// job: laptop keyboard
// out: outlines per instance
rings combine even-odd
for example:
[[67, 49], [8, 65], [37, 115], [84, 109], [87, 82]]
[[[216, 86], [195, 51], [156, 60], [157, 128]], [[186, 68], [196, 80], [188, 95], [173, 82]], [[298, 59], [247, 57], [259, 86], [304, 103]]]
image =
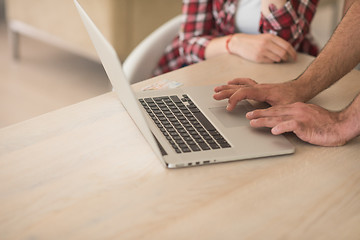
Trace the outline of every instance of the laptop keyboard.
[[205, 151], [212, 149], [230, 148], [230, 145], [201, 112], [187, 95], [182, 95], [181, 99], [175, 95], [167, 96], [139, 99], [140, 103], [177, 153], [183, 153]]

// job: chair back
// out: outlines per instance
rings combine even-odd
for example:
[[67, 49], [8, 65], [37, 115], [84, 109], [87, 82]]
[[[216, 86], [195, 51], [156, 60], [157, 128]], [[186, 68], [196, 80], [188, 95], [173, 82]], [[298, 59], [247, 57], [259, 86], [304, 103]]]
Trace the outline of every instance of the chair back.
[[159, 60], [163, 54], [167, 45], [169, 45], [178, 33], [180, 28], [182, 16], [180, 15], [168, 21], [158, 28], [143, 40], [129, 55], [126, 59], [123, 64], [123, 68], [125, 75], [131, 84], [147, 79], [152, 77], [153, 70], [155, 69], [157, 65]]

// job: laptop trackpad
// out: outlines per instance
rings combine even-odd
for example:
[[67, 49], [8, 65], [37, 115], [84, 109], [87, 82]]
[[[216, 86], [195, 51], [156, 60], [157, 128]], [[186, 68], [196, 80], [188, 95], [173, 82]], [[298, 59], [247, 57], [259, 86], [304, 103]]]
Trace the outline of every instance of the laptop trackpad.
[[247, 112], [251, 111], [251, 109], [246, 106], [242, 104], [240, 104], [232, 111], [231, 112], [227, 111], [225, 107], [219, 107], [209, 108], [210, 111], [214, 114], [217, 119], [224, 127], [229, 128], [237, 127], [242, 126], [249, 126], [249, 121], [245, 116]]

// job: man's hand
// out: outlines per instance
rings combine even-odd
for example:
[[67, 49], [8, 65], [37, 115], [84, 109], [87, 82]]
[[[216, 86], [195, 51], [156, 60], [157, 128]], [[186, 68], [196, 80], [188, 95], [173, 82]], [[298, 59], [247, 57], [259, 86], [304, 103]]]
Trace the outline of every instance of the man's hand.
[[228, 98], [229, 102], [227, 108], [228, 111], [232, 111], [236, 106], [237, 102], [247, 99], [253, 100], [261, 102], [266, 102], [273, 106], [281, 104], [287, 104], [296, 102], [301, 101], [305, 101], [309, 100], [299, 94], [306, 91], [299, 91], [300, 86], [296, 85], [295, 81], [293, 81], [275, 84], [259, 84], [255, 81], [251, 79], [247, 78], [239, 78], [228, 82], [228, 84], [216, 87], [214, 90], [216, 92], [213, 97], [217, 100], [222, 100]]
[[349, 139], [345, 138], [349, 130], [345, 125], [346, 119], [341, 112], [331, 112], [316, 105], [302, 103], [298, 102], [293, 104], [284, 105], [280, 105], [263, 110], [257, 110], [247, 113], [246, 117], [251, 120], [249, 124], [253, 127], [269, 127], [274, 135], [278, 135], [287, 132], [293, 132], [301, 139], [312, 144], [324, 146], [340, 146], [345, 144]]

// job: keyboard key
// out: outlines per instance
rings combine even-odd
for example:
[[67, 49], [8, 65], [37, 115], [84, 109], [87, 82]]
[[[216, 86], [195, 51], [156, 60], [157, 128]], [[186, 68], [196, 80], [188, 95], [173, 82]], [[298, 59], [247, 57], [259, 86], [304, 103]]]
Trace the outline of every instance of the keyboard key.
[[193, 130], [188, 132], [190, 133], [188, 134], [192, 135], [196, 135], [197, 133], [197, 132]]
[[217, 136], [221, 134], [216, 130], [209, 130], [209, 133], [213, 136]]
[[203, 150], [210, 150], [210, 147], [205, 143], [199, 143], [200, 148]]
[[182, 149], [189, 147], [184, 143], [185, 144], [179, 144], [179, 147]]
[[181, 104], [181, 101], [178, 96], [174, 95], [169, 97], [174, 101], [172, 102], [179, 103], [180, 102]]
[[155, 115], [158, 115], [163, 113], [159, 110], [155, 110], [153, 111]]
[[197, 134], [196, 134], [192, 136], [194, 139], [201, 139], [201, 136]]
[[221, 140], [217, 140], [215, 141], [219, 144], [227, 144], [227, 141], [224, 139], [219, 139]]
[[208, 136], [203, 136], [205, 140], [211, 140], [212, 139], [211, 136], [207, 135]]
[[186, 130], [184, 129], [180, 129], [177, 131], [181, 134], [182, 133], [186, 133]]
[[187, 127], [186, 128], [185, 126], [186, 130], [191, 131], [195, 131], [195, 129], [191, 126]]
[[216, 144], [209, 144], [212, 149], [220, 149], [220, 147]]
[[189, 137], [189, 134], [187, 132], [183, 132], [179, 134], [183, 137]]
[[174, 123], [179, 121], [174, 117], [169, 117], [169, 121]]
[[218, 136], [213, 136], [215, 140], [224, 140], [224, 138], [220, 135], [216, 135]]
[[198, 143], [204, 143], [205, 141], [201, 138], [197, 139], [194, 140]]
[[209, 134], [206, 132], [200, 132], [200, 135], [204, 137], [205, 138], [206, 137], [210, 137], [211, 138]]
[[174, 125], [174, 126], [177, 130], [182, 129], [184, 129], [182, 125]]
[[189, 145], [193, 152], [194, 151], [200, 151], [201, 149], [196, 145]]
[[212, 124], [210, 122], [201, 112], [196, 112], [198, 113], [194, 113], [194, 115], [205, 128], [206, 129], [209, 131], [212, 130], [216, 130]]
[[184, 144], [186, 143], [182, 140], [180, 139], [175, 141], [177, 142], [175, 143], [180, 144]]
[[153, 103], [155, 102], [151, 99], [153, 98], [145, 98], [144, 101], [148, 103]]
[[190, 152], [192, 151], [190, 149], [186, 147], [187, 148], [185, 148], [181, 150], [185, 153]]
[[165, 117], [159, 117], [158, 115], [158, 118], [161, 122], [166, 121], [167, 121], [167, 118]]
[[176, 132], [170, 132], [169, 134], [174, 137], [177, 136], [178, 136], [180, 135]]
[[231, 146], [231, 145], [227, 143], [223, 143], [219, 145], [223, 148], [230, 148]]

